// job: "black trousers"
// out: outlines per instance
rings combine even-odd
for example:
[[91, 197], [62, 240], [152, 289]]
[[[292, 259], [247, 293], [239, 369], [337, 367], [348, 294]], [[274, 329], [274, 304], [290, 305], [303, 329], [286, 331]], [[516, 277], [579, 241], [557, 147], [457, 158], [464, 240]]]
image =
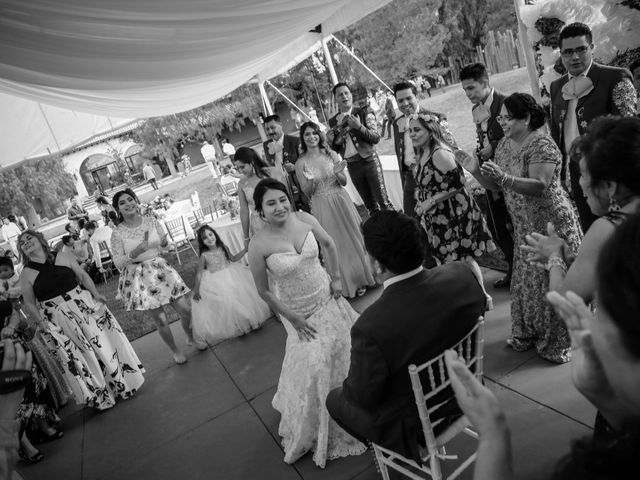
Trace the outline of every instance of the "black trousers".
[[568, 168], [569, 168], [571, 184], [571, 195], [576, 206], [583, 231], [585, 233], [597, 217], [591, 211], [579, 183], [580, 177], [579, 163], [574, 161], [569, 163]]
[[512, 234], [507, 226], [511, 222], [509, 213], [507, 209], [503, 195], [501, 194], [496, 198], [493, 192], [487, 191], [486, 195], [487, 207], [487, 223], [490, 231], [495, 242], [502, 251], [505, 256], [508, 266], [507, 276], [510, 278], [512, 273], [514, 250], [514, 243]]
[[347, 167], [354, 186], [363, 200], [365, 206], [370, 214], [380, 210], [394, 210], [389, 201], [385, 185], [380, 162], [376, 153], [374, 152], [371, 157], [364, 159], [358, 155], [347, 159]]
[[155, 178], [152, 178], [148, 180], [148, 184], [149, 183], [151, 184], [153, 189], [156, 190], [159, 188], [157, 184], [157, 182]]

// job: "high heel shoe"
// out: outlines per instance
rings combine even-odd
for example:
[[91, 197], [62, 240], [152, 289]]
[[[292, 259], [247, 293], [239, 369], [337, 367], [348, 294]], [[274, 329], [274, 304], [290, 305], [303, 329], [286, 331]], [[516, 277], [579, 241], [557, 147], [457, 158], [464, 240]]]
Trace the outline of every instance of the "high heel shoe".
[[30, 456], [26, 454], [22, 448], [20, 448], [19, 451], [19, 456], [20, 460], [25, 461], [32, 464], [37, 463], [43, 460], [44, 459], [44, 455], [41, 451], [37, 450], [34, 454]]
[[48, 433], [41, 431], [36, 434], [33, 439], [33, 443], [43, 443], [52, 441], [60, 439], [64, 436], [64, 432], [61, 430], [53, 429], [53, 433]]

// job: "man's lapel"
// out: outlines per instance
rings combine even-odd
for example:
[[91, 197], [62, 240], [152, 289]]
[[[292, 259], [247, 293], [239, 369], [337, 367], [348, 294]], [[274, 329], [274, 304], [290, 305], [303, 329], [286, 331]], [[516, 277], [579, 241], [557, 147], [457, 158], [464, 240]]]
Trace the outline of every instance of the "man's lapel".
[[596, 91], [597, 85], [601, 71], [600, 67], [597, 63], [593, 62], [586, 76], [591, 80], [594, 87], [591, 92], [578, 100], [576, 108], [576, 113], [580, 109], [589, 97]]

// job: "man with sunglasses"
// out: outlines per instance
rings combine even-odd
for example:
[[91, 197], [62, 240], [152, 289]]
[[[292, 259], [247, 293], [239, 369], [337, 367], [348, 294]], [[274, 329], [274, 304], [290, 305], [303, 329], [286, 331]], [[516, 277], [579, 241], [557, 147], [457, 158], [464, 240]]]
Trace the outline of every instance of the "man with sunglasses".
[[577, 162], [569, 162], [569, 155], [573, 141], [584, 133], [591, 121], [600, 116], [609, 114], [627, 116], [635, 116], [637, 96], [629, 70], [597, 64], [593, 60], [594, 46], [592, 42], [592, 33], [589, 27], [582, 23], [572, 23], [563, 28], [559, 36], [559, 47], [563, 64], [567, 70], [567, 74], [553, 82], [550, 87], [551, 107], [551, 118], [550, 123], [551, 133], [564, 156], [562, 175], [563, 182], [570, 178], [571, 193], [578, 210], [582, 226], [585, 232], [596, 218], [591, 212], [579, 184], [580, 174]]

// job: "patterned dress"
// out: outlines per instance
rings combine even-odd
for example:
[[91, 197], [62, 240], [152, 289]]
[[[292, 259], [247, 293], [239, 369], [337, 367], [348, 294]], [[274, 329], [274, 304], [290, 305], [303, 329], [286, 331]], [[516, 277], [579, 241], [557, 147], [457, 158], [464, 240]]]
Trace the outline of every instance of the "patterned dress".
[[[160, 256], [160, 240], [164, 233], [158, 221], [152, 217], [145, 216], [138, 227], [132, 228], [120, 223], [112, 232], [111, 245], [114, 263], [120, 272], [117, 297], [122, 300], [126, 310], [152, 310], [168, 304], [189, 293], [189, 289], [176, 270], [170, 266], [166, 260]], [[145, 232], [149, 232], [148, 243], [149, 249], [132, 260], [128, 255], [143, 241]]]
[[327, 460], [364, 453], [366, 447], [348, 434], [331, 419], [325, 405], [326, 397], [332, 389], [340, 386], [348, 374], [350, 359], [350, 330], [358, 316], [344, 298], [335, 299], [331, 296], [329, 276], [319, 262], [317, 242], [312, 232], [308, 232], [300, 252], [275, 253], [266, 258], [266, 262], [274, 292], [278, 299], [293, 311], [305, 317], [307, 322], [318, 332], [312, 341], [301, 341], [295, 328], [285, 319], [281, 319], [287, 333], [285, 353], [277, 390], [272, 402], [273, 407], [281, 414], [279, 430], [285, 453], [284, 462], [293, 463], [310, 450], [314, 452], [313, 462], [320, 467], [324, 467]]
[[540, 196], [530, 196], [517, 193], [511, 189], [504, 190], [506, 204], [514, 225], [514, 260], [511, 286], [512, 346], [515, 350], [522, 351], [534, 347], [542, 358], [558, 363], [564, 363], [570, 359], [570, 340], [564, 322], [560, 320], [545, 297], [549, 287], [549, 275], [547, 271], [529, 264], [520, 246], [526, 244], [524, 237], [533, 232], [546, 232], [548, 221], [553, 224], [558, 235], [566, 241], [575, 256], [582, 238], [582, 233], [575, 208], [559, 181], [562, 157], [560, 151], [550, 136], [542, 133], [533, 133], [517, 151], [509, 138], [503, 138], [496, 148], [495, 161], [507, 174], [529, 179], [529, 166], [536, 164], [553, 164], [554, 168], [552, 179]]
[[[434, 152], [440, 149], [449, 150], [443, 147], [437, 147], [427, 156], [423, 155], [416, 171], [416, 198], [417, 202], [416, 212], [427, 235], [432, 255], [442, 263], [448, 263], [453, 261], [462, 260], [467, 257], [477, 257], [496, 249], [485, 220], [478, 206], [464, 186], [464, 174], [461, 166], [457, 164], [455, 168], [443, 173], [434, 164], [432, 159]], [[455, 192], [455, 196], [436, 203], [436, 206], [427, 212], [421, 212], [421, 206], [432, 197], [437, 194]]]
[[130, 398], [144, 382], [144, 370], [135, 352], [114, 316], [105, 305], [96, 302], [90, 292], [79, 287], [74, 272], [70, 268], [50, 262], [44, 263], [29, 262], [27, 267], [38, 272], [33, 285], [33, 289], [43, 320], [45, 341], [61, 367], [76, 402], [102, 410], [113, 407], [117, 398]]

